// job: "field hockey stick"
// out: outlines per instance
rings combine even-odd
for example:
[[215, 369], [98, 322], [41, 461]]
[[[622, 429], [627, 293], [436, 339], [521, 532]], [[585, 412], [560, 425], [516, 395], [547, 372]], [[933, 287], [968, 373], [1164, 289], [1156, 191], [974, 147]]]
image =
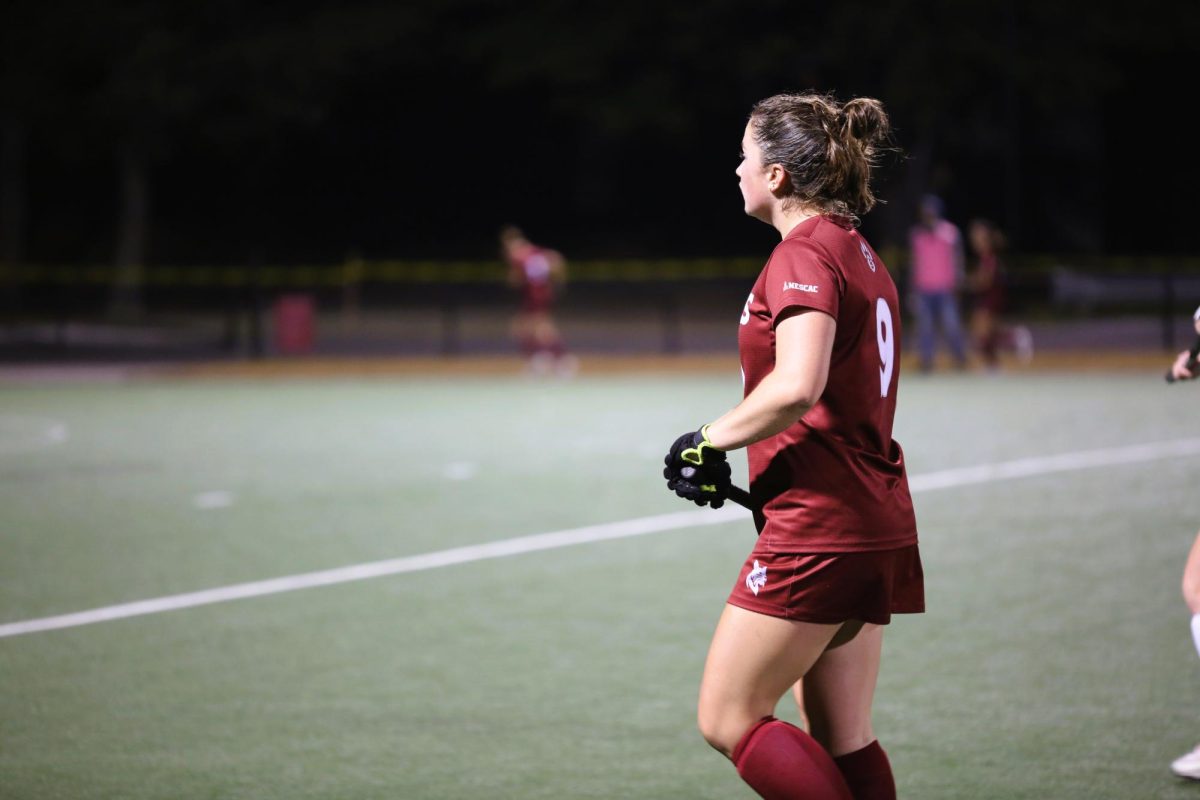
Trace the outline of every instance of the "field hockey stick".
[[749, 492], [737, 486], [730, 486], [728, 498], [737, 504], [753, 512], [758, 512], [760, 509], [753, 499]]
[[[1187, 369], [1195, 375], [1198, 365], [1198, 359], [1200, 359], [1200, 336], [1198, 336], [1188, 352], [1188, 358], [1185, 365]], [[1173, 383], [1177, 381], [1173, 374], [1173, 368], [1166, 372], [1165, 379], [1168, 384]]]

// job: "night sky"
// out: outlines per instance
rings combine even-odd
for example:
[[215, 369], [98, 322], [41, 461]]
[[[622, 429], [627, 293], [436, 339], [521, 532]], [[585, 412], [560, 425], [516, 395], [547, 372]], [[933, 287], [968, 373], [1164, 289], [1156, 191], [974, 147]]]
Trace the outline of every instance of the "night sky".
[[146, 263], [331, 263], [353, 253], [369, 258], [492, 258], [497, 227], [512, 222], [575, 258], [762, 254], [776, 234], [743, 216], [734, 171], [745, 114], [754, 101], [775, 92], [810, 90], [879, 97], [890, 111], [901, 155], [885, 157], [876, 186], [887, 203], [867, 217], [863, 229], [879, 248], [901, 244], [919, 193], [938, 191], [957, 223], [978, 215], [997, 219], [1023, 252], [1095, 254], [1193, 254], [1191, 191], [1200, 176], [1182, 125], [1197, 24], [1196, 4], [1155, 2], [1078, 17], [1066, 3], [850, 3], [827, 9], [780, 2], [614, 3], [596, 4], [448, 2], [391, 6], [298, 2], [282, 13], [217, 2], [190, 14], [143, 4], [120, 4], [110, 19], [76, 3], [10, 3], [0, 95], [0, 118], [24, 146], [7, 152], [8, 209], [15, 185], [22, 199], [17, 257], [34, 263], [112, 262], [122, 209], [118, 154], [133, 146], [143, 157], [149, 194]]

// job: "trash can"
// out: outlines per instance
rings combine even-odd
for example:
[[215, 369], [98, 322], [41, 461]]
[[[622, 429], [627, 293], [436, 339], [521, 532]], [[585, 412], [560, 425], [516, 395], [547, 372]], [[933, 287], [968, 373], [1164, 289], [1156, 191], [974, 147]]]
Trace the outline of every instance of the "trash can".
[[314, 344], [315, 306], [312, 295], [295, 293], [280, 296], [276, 301], [274, 311], [275, 343], [277, 352], [284, 354], [301, 354], [311, 352]]

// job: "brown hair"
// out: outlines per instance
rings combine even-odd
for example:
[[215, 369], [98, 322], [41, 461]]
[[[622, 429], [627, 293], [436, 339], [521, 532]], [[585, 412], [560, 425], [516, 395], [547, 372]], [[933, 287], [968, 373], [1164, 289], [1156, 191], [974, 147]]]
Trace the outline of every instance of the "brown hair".
[[763, 167], [778, 163], [787, 171], [789, 200], [816, 208], [820, 213], [847, 218], [855, 226], [859, 215], [867, 212], [877, 203], [870, 186], [871, 169], [876, 165], [879, 152], [890, 148], [890, 124], [881, 102], [867, 97], [854, 98], [843, 104], [830, 94], [779, 94], [755, 103], [749, 118], [754, 138], [761, 149]]
[[1001, 228], [992, 220], [985, 218], [976, 218], [971, 220], [968, 226], [968, 236], [971, 236], [973, 229], [979, 229], [984, 232], [989, 246], [996, 255], [1007, 249], [1007, 237]]
[[499, 237], [502, 242], [508, 242], [525, 238], [522, 230], [516, 226], [511, 224], [504, 224], [499, 231]]

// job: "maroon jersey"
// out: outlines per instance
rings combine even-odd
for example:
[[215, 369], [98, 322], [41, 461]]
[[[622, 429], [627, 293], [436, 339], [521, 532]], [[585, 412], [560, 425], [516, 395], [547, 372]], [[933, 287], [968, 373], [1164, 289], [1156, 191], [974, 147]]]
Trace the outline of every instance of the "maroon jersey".
[[979, 259], [977, 278], [980, 284], [977, 288], [976, 304], [978, 308], [998, 314], [1004, 310], [1005, 300], [1005, 278], [1002, 265], [997, 256], [993, 254]]
[[801, 223], [776, 247], [755, 284], [741, 317], [739, 352], [747, 396], [775, 367], [775, 324], [788, 309], [815, 309], [837, 320], [827, 385], [819, 401], [796, 423], [780, 433], [748, 446], [751, 494], [763, 505], [755, 520], [762, 546], [781, 553], [849, 552], [899, 548], [917, 542], [915, 518], [900, 446], [892, 439], [900, 356], [898, 292], [882, 260], [857, 232], [826, 217], [813, 217]]
[[509, 256], [509, 266], [515, 275], [522, 294], [522, 308], [526, 311], [547, 311], [554, 300], [554, 277], [552, 260], [556, 256], [540, 247], [528, 246]]

